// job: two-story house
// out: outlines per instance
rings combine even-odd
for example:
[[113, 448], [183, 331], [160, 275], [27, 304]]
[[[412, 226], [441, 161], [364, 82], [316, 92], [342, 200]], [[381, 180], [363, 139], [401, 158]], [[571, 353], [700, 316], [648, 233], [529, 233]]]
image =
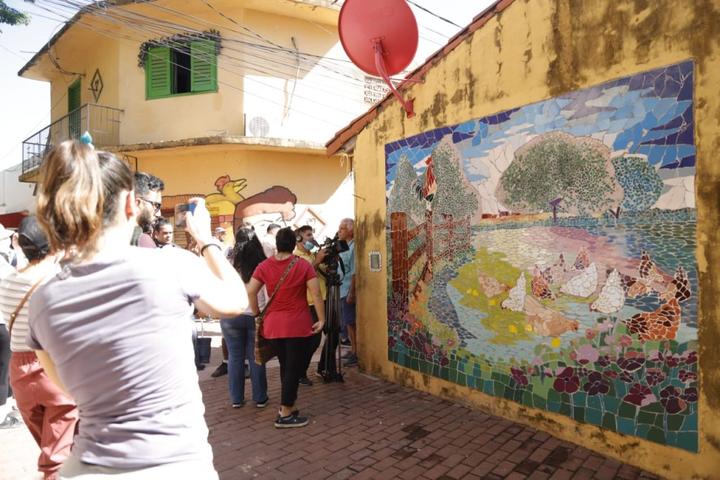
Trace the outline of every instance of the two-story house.
[[341, 156], [327, 157], [322, 143], [344, 124], [367, 108], [365, 79], [354, 69], [341, 49], [336, 28], [339, 9], [332, 0], [151, 0], [142, 2], [119, 0], [90, 5], [78, 11], [18, 73], [23, 77], [51, 82], [51, 124], [24, 141], [21, 181], [36, 182], [43, 155], [54, 144], [89, 131], [96, 147], [119, 153], [135, 169], [159, 176], [166, 184], [162, 210], [165, 217], [172, 217], [174, 205], [198, 194], [205, 197], [216, 224], [236, 228], [244, 222], [273, 221], [290, 225], [313, 224], [319, 232], [333, 234], [340, 218], [353, 214], [351, 160]]

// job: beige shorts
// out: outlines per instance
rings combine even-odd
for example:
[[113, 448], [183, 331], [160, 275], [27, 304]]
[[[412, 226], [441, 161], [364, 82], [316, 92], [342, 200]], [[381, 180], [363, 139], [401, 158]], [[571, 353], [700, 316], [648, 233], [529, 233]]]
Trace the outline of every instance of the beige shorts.
[[191, 478], [195, 480], [218, 480], [218, 475], [211, 461], [195, 461], [179, 462], [138, 469], [118, 469], [83, 463], [75, 457], [71, 455], [64, 463], [60, 471], [60, 480], [96, 480], [112, 478], [114, 480], [146, 480]]

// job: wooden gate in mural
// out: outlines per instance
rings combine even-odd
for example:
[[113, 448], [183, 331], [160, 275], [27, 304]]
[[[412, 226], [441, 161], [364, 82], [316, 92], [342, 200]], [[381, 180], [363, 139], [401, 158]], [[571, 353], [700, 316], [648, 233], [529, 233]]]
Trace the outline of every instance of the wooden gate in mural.
[[[454, 221], [452, 214], [442, 214], [443, 222], [434, 225], [432, 219], [432, 211], [426, 210], [424, 223], [419, 224], [411, 229], [407, 228], [407, 214], [403, 212], [391, 212], [391, 233], [392, 283], [393, 298], [401, 302], [401, 307], [403, 311], [407, 310], [410, 288], [409, 273], [413, 267], [424, 255], [425, 259], [421, 273], [412, 288], [413, 295], [418, 294], [427, 283], [432, 279], [433, 267], [436, 261], [450, 258], [456, 250], [457, 239], [454, 234], [455, 229], [459, 227], [470, 229], [470, 218]], [[436, 251], [433, 240], [433, 228], [447, 232], [446, 237], [442, 243], [444, 247]], [[423, 243], [410, 252], [409, 247], [410, 242], [419, 236], [423, 236]]]

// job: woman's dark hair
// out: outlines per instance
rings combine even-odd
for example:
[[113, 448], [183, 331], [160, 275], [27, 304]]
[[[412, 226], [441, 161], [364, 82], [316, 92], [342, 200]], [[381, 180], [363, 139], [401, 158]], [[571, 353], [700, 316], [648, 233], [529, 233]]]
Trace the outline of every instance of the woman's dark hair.
[[93, 254], [97, 249], [97, 242], [104, 228], [116, 222], [118, 211], [118, 197], [122, 191], [133, 191], [133, 176], [129, 166], [109, 152], [96, 152], [92, 147], [75, 140], [68, 140], [57, 145], [50, 150], [43, 162], [37, 208], [37, 218], [48, 238], [52, 251], [63, 250], [74, 251], [75, 257], [79, 259]]
[[278, 253], [292, 253], [296, 246], [296, 236], [294, 230], [290, 227], [285, 227], [278, 230], [276, 237], [276, 245]]
[[260, 263], [266, 259], [262, 245], [252, 228], [242, 227], [235, 233], [234, 259], [233, 263], [236, 270], [239, 272], [242, 279], [245, 283], [249, 282], [255, 269]]
[[48, 255], [50, 247], [49, 242], [38, 221], [36, 216], [31, 215], [24, 218], [21, 222], [17, 232], [18, 238], [18, 244], [26, 258], [30, 262], [42, 260]]

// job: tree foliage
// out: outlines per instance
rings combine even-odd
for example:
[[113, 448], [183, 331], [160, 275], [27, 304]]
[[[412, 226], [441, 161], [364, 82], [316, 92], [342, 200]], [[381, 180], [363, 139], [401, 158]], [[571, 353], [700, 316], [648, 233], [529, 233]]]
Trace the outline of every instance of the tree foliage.
[[451, 215], [456, 219], [461, 219], [472, 216], [478, 208], [478, 200], [472, 188], [464, 182], [458, 163], [454, 158], [454, 154], [451, 148], [446, 145], [441, 145], [432, 152], [434, 168], [434, 173], [437, 180], [437, 191], [432, 202], [432, 208], [435, 221], [441, 221], [443, 215]]
[[0, 0], [0, 22], [5, 24], [14, 25], [20, 24], [27, 25], [30, 19], [27, 15], [9, 6], [2, 0]]
[[397, 168], [397, 173], [388, 201], [388, 213], [397, 212], [403, 212], [414, 219], [417, 222], [421, 220], [424, 209], [424, 200], [418, 198], [414, 190], [414, 186], [419, 179], [414, 168], [406, 157], [402, 157], [398, 163]]
[[624, 193], [624, 197], [622, 205], [623, 210], [634, 212], [646, 210], [652, 207], [661, 195], [664, 184], [654, 167], [649, 164], [645, 158], [634, 156], [626, 156], [622, 157], [617, 157], [612, 160], [618, 182], [622, 186]]
[[612, 204], [616, 184], [610, 171], [610, 163], [600, 151], [592, 146], [573, 142], [561, 137], [549, 136], [517, 152], [514, 159], [501, 176], [500, 185], [504, 195], [504, 203], [514, 210], [526, 213], [534, 213], [552, 210], [550, 202], [561, 198], [561, 209], [574, 214], [600, 213]]

